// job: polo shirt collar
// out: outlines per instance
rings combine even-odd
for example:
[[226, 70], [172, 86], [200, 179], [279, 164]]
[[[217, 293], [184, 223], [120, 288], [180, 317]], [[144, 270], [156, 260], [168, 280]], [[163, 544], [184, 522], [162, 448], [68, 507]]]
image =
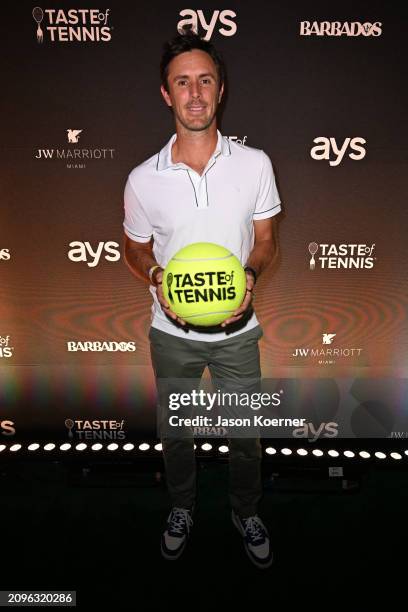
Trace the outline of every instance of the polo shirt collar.
[[[169, 168], [178, 169], [184, 165], [181, 163], [173, 163], [171, 157], [172, 146], [176, 139], [177, 135], [175, 133], [159, 153], [156, 168], [159, 171], [165, 170]], [[217, 130], [218, 139], [216, 148], [211, 158], [215, 160], [220, 153], [224, 156], [230, 156], [231, 154], [230, 144], [228, 138], [222, 136], [219, 130]]]

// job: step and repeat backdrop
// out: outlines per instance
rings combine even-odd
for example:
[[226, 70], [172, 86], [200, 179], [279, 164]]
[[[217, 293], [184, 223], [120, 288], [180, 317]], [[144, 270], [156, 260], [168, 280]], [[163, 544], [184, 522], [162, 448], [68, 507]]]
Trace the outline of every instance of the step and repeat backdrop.
[[40, 6], [24, 0], [4, 7], [1, 33], [2, 95], [0, 250], [0, 442], [18, 438], [37, 439], [125, 440], [155, 437], [155, 389], [148, 342], [151, 300], [147, 286], [130, 275], [123, 258], [123, 191], [129, 171], [162, 148], [174, 132], [173, 116], [160, 96], [159, 64], [163, 45], [186, 23], [217, 46], [227, 65], [227, 94], [219, 119], [221, 134], [246, 146], [263, 149], [272, 159], [283, 208], [278, 221], [279, 260], [259, 280], [254, 304], [265, 335], [260, 343], [263, 377], [282, 395], [276, 414], [305, 416], [307, 424], [297, 437], [408, 437], [407, 412], [407, 263], [407, 94], [405, 58], [408, 46], [408, 22], [394, 2], [261, 2], [117, 2], [102, 5], [91, 2], [51, 2]]

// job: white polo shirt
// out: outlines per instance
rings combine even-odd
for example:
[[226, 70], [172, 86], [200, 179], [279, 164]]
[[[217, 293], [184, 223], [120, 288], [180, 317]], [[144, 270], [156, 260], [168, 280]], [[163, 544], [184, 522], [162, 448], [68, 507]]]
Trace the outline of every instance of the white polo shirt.
[[[124, 231], [129, 238], [136, 242], [148, 242], [153, 237], [153, 253], [157, 262], [164, 268], [176, 252], [187, 245], [197, 242], [212, 242], [223, 246], [228, 249], [245, 265], [254, 244], [254, 221], [268, 218], [277, 214], [281, 208], [270, 158], [261, 150], [238, 144], [224, 137], [218, 132], [217, 146], [201, 176], [184, 163], [173, 163], [171, 155], [172, 146], [176, 138], [175, 133], [162, 150], [132, 170], [126, 184], [124, 198], [125, 208]], [[223, 340], [250, 330], [259, 324], [254, 313], [243, 328], [228, 334], [224, 331], [209, 333], [180, 329], [165, 315], [157, 299], [155, 286], [150, 288], [154, 300], [152, 310], [152, 326], [167, 333], [192, 340], [211, 341]]]

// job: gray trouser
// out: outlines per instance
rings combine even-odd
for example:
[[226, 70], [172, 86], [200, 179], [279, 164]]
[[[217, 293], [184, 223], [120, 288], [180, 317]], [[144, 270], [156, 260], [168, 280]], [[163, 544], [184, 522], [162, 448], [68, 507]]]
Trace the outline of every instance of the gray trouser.
[[[169, 378], [180, 379], [200, 379], [207, 365], [213, 379], [226, 379], [238, 382], [243, 379], [251, 379], [259, 382], [261, 377], [258, 340], [263, 336], [260, 326], [237, 336], [220, 341], [210, 342], [190, 340], [171, 335], [151, 327], [149, 335], [152, 361], [156, 380]], [[232, 508], [242, 517], [253, 516], [257, 511], [257, 505], [262, 491], [260, 466], [262, 453], [259, 438], [231, 438], [229, 442], [229, 495]], [[171, 437], [163, 436], [162, 443], [168, 489], [174, 506], [189, 508], [194, 504], [196, 489], [196, 468], [194, 448], [194, 439], [190, 437]]]

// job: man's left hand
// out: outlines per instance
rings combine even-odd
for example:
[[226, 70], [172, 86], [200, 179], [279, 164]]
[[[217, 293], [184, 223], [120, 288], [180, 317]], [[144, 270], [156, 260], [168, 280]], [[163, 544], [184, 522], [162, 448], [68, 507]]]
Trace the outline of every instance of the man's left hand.
[[253, 290], [255, 283], [253, 275], [249, 272], [246, 272], [246, 280], [247, 280], [245, 296], [243, 301], [239, 308], [233, 313], [233, 316], [225, 320], [221, 325], [221, 327], [225, 327], [230, 324], [240, 320], [251, 304], [253, 297]]

